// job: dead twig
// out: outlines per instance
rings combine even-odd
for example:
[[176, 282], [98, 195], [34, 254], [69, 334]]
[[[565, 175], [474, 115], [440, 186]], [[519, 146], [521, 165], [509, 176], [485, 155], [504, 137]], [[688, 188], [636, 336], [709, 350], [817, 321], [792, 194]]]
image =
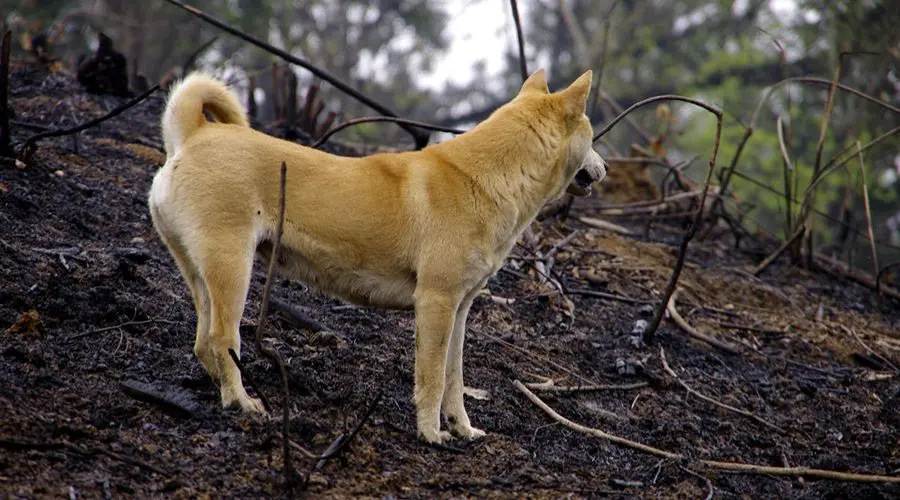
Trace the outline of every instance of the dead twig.
[[154, 385], [145, 383], [135, 380], [127, 380], [119, 383], [119, 387], [123, 392], [131, 397], [141, 401], [159, 406], [165, 413], [182, 418], [188, 418], [196, 414], [200, 409], [199, 404], [187, 393], [178, 390], [161, 388]]
[[254, 337], [256, 349], [276, 365], [280, 373], [283, 391], [282, 425], [284, 474], [285, 484], [289, 493], [293, 491], [296, 474], [292, 466], [289, 441], [289, 406], [290, 392], [288, 374], [284, 361], [278, 351], [273, 348], [262, 343], [262, 339], [267, 317], [269, 298], [273, 281], [274, 272], [278, 259], [283, 231], [285, 207], [286, 173], [286, 162], [282, 161], [280, 172], [280, 186], [278, 216], [275, 233], [275, 238], [264, 285], [256, 332]]
[[650, 385], [646, 382], [640, 382], [629, 384], [582, 385], [576, 386], [556, 386], [551, 378], [548, 382], [538, 383], [525, 383], [528, 388], [542, 392], [563, 393], [599, 392], [621, 390], [623, 391], [644, 388]]
[[36, 148], [36, 143], [40, 140], [47, 138], [64, 136], [77, 133], [97, 125], [111, 118], [115, 117], [142, 102], [148, 98], [161, 87], [158, 83], [140, 95], [118, 106], [105, 115], [95, 118], [84, 123], [71, 128], [58, 130], [50, 130], [33, 135], [26, 140], [19, 154], [19, 159], [24, 163], [28, 163]]
[[720, 340], [700, 332], [688, 324], [686, 320], [679, 313], [676, 308], [675, 302], [678, 294], [679, 289], [675, 289], [677, 290], [671, 295], [667, 304], [666, 309], [673, 320], [679, 327], [691, 336], [710, 344], [732, 354], [739, 354], [740, 350], [731, 344]]
[[[779, 145], [780, 150], [784, 164], [784, 195], [786, 200], [790, 200], [792, 196], [791, 185], [794, 170], [794, 166], [790, 158], [785, 141], [784, 128], [783, 122], [780, 116], [776, 119], [776, 128]], [[785, 207], [785, 238], [788, 238], [792, 233], [792, 208], [790, 202], [786, 202]]]
[[639, 299], [603, 292], [591, 290], [574, 289], [567, 290], [569, 294], [587, 296], [633, 304], [654, 304], [656, 301], [644, 299]]
[[150, 320], [132, 321], [111, 326], [103, 327], [85, 331], [69, 336], [67, 340], [75, 340], [98, 333], [119, 329], [130, 326], [138, 326], [156, 323], [171, 324], [178, 324], [174, 321], [155, 319], [148, 319]]
[[[862, 189], [864, 208], [867, 225], [873, 270], [873, 275], [877, 276], [879, 269], [872, 219], [872, 215], [868, 192], [867, 180], [865, 164], [863, 158], [860, 141], [856, 140], [856, 148], [860, 163], [860, 170], [862, 185]], [[876, 285], [876, 293], [877, 291], [877, 283]]]
[[850, 334], [868, 353], [879, 360], [887, 366], [891, 368], [895, 373], [900, 374], [900, 368], [899, 368], [884, 356], [875, 351], [865, 343], [853, 329], [839, 324], [838, 326], [846, 333]]
[[677, 376], [677, 375], [668, 363], [665, 354], [664, 349], [660, 347], [659, 355], [664, 371], [670, 376], [682, 387], [690, 394], [717, 407], [742, 415], [782, 434], [786, 434], [786, 431], [762, 418], [750, 412], [718, 401], [695, 390]]
[[270, 301], [271, 305], [280, 312], [284, 313], [287, 319], [292, 325], [306, 330], [313, 333], [316, 333], [329, 330], [326, 327], [311, 317], [298, 307], [273, 297]]
[[[696, 464], [716, 470], [753, 474], [766, 474], [778, 476], [800, 476], [847, 481], [873, 483], [900, 483], [900, 477], [851, 473], [803, 467], [774, 467], [735, 462], [704, 460], [696, 460]], [[587, 427], [565, 418], [554, 410], [519, 381], [515, 380], [512, 384], [532, 402], [556, 421], [571, 429], [658, 457], [680, 461], [688, 461], [687, 456], [667, 451], [605, 432], [599, 429]]]
[[[327, 71], [270, 44], [258, 38], [243, 32], [209, 15], [197, 8], [176, 0], [165, 0], [168, 2], [198, 17], [206, 22], [289, 62], [300, 66], [309, 71], [319, 78], [328, 82], [339, 90], [383, 115], [393, 117], [398, 117], [396, 113], [353, 88]], [[423, 149], [428, 143], [430, 135], [411, 126], [403, 124], [402, 127], [412, 135], [417, 149]]]
[[759, 264], [751, 270], [751, 274], [757, 276], [770, 266], [778, 257], [803, 235], [806, 230], [797, 230], [793, 235], [778, 247], [773, 253], [768, 256]]
[[371, 117], [364, 117], [356, 118], [340, 124], [329, 129], [318, 138], [310, 147], [316, 149], [326, 142], [334, 134], [349, 127], [364, 123], [377, 122], [390, 122], [395, 123], [401, 126], [406, 125], [415, 126], [424, 129], [455, 134], [462, 134], [466, 131], [449, 127], [434, 125], [419, 121], [395, 117], [396, 116], [373, 116]]
[[518, 44], [519, 64], [521, 76], [523, 81], [527, 80], [529, 75], [525, 56], [524, 45], [524, 38], [518, 9], [517, 0], [510, 0], [513, 18], [516, 30]]
[[705, 500], [712, 500], [714, 493], [714, 488], [712, 483], [710, 479], [695, 472], [683, 466], [678, 466], [682, 471], [703, 481], [704, 481], [709, 491], [708, 495], [705, 498]]
[[[815, 259], [820, 268], [837, 276], [851, 280], [872, 290], [876, 290], [877, 286], [876, 277], [872, 277], [869, 273], [856, 269], [850, 269], [847, 264], [825, 255], [816, 254]], [[881, 294], [900, 300], [900, 292], [896, 289], [882, 285], [881, 287]]]
[[532, 360], [539, 360], [551, 366], [577, 378], [588, 385], [599, 386], [596, 382], [585, 377], [573, 370], [568, 368], [546, 356], [542, 356], [529, 350], [506, 341], [500, 338], [485, 332], [480, 333], [490, 340], [503, 346], [518, 352], [527, 356]]
[[255, 380], [245, 368], [237, 354], [233, 349], [228, 349], [229, 355], [237, 367], [242, 377], [253, 389], [260, 398], [266, 411], [272, 413], [273, 408], [267, 396], [256, 383]]

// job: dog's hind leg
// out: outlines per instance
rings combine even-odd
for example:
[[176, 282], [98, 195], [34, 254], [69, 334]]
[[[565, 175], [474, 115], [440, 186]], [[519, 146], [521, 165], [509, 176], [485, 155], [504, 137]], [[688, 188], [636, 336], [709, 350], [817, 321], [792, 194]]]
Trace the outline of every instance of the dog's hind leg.
[[[197, 259], [201, 279], [205, 284], [209, 299], [210, 317], [209, 346], [220, 376], [220, 390], [222, 403], [225, 408], [240, 408], [245, 411], [264, 413], [264, 409], [260, 401], [248, 395], [243, 385], [240, 372], [228, 353], [228, 349], [233, 349], [239, 358], [241, 351], [239, 328], [250, 283], [253, 261], [255, 242], [246, 241], [242, 242], [222, 239], [210, 239], [216, 243], [201, 249]], [[234, 230], [235, 235], [242, 232]]]
[[448, 420], [451, 432], [457, 436], [469, 439], [475, 439], [485, 436], [485, 431], [472, 427], [464, 405], [463, 358], [463, 350], [468, 312], [476, 295], [484, 285], [483, 282], [464, 298], [456, 313], [446, 363], [446, 384], [442, 404], [442, 410]]
[[151, 204], [151, 213], [154, 224], [161, 239], [172, 255], [190, 291], [197, 318], [195, 341], [193, 351], [214, 383], [219, 384], [219, 375], [217, 366], [213, 357], [209, 341], [210, 309], [208, 296], [206, 288], [199, 274], [186, 249], [176, 234], [171, 234], [169, 228], [163, 221], [155, 206]]

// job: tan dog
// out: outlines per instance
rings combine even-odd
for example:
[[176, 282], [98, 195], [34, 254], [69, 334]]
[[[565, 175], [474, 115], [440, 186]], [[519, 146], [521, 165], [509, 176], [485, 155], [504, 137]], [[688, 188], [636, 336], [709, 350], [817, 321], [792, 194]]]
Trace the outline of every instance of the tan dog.
[[[452, 436], [439, 428], [442, 411], [454, 435], [472, 439], [485, 434], [471, 425], [463, 401], [462, 353], [468, 312], [475, 296], [499, 269], [512, 246], [545, 203], [566, 191], [585, 196], [593, 183], [605, 177], [605, 163], [592, 147], [592, 129], [584, 110], [592, 78], [589, 70], [566, 89], [550, 95], [542, 69], [527, 79], [517, 97], [467, 133], [416, 152], [379, 154], [363, 158], [340, 157], [252, 131], [237, 97], [219, 81], [194, 72], [172, 90], [161, 124], [168, 161], [155, 175], [148, 199], [154, 225], [172, 254], [191, 291], [198, 316], [194, 352], [220, 388], [223, 405], [262, 413], [260, 402], [248, 396], [227, 349], [240, 353], [239, 327], [250, 282], [255, 253], [270, 259], [279, 203], [279, 171], [282, 160], [287, 162], [286, 209], [279, 272], [352, 303], [387, 308], [415, 308], [416, 340], [414, 388], [418, 433], [423, 440], [439, 444]], [[216, 120], [208, 123], [204, 110]]]

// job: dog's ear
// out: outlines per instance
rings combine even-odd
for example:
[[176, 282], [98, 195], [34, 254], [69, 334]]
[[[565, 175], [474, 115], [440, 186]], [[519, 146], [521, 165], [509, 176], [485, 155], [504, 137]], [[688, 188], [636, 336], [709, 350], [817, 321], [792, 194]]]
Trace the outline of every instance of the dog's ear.
[[549, 94], [549, 89], [547, 84], [546, 73], [543, 68], [536, 71], [530, 76], [526, 80], [520, 90], [519, 95], [529, 94], [527, 93], [537, 92], [543, 94]]
[[587, 70], [567, 88], [559, 92], [566, 104], [566, 107], [571, 113], [580, 115], [584, 113], [586, 109], [587, 99], [591, 89], [592, 79], [592, 70]]

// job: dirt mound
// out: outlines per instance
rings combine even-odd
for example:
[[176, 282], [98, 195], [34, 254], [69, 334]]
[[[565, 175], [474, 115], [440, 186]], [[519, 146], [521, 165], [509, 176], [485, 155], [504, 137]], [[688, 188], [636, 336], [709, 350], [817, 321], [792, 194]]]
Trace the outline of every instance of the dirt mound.
[[[278, 279], [273, 296], [298, 306], [334, 333], [330, 337], [299, 330], [275, 312], [268, 334], [290, 365], [292, 439], [309, 448], [322, 451], [339, 433], [351, 429], [381, 387], [385, 397], [346, 454], [312, 474], [308, 490], [318, 496], [584, 496], [706, 496], [708, 479], [717, 492], [760, 498], [898, 498], [898, 486], [718, 473], [676, 464], [558, 426], [511, 385], [514, 379], [560, 385], [648, 383], [636, 389], [539, 395], [566, 418], [690, 457], [896, 475], [900, 466], [898, 378], [888, 363], [900, 364], [900, 312], [860, 287], [787, 267], [774, 267], [759, 281], [742, 271], [760, 257], [715, 242], [692, 245], [676, 307], [695, 328], [740, 346], [741, 354], [731, 355], [694, 340], [666, 321], [658, 339], [678, 377], [700, 392], [753, 413], [780, 428], [784, 434], [690, 396], [663, 374], [656, 346], [642, 346], [631, 334], [637, 321], [646, 318], [664, 286], [676, 253], [676, 236], [656, 227], [647, 241], [576, 226], [543, 226], [538, 251], [546, 251], [576, 228], [583, 232], [556, 253], [553, 271], [569, 289], [568, 302], [555, 295], [530, 268], [535, 256], [524, 250], [490, 283], [471, 311], [465, 361], [467, 384], [490, 392], [491, 399], [468, 401], [473, 424], [488, 431], [487, 438], [454, 451], [431, 448], [416, 442], [412, 394], [413, 314], [355, 308], [307, 291], [300, 283]], [[152, 175], [163, 159], [157, 126], [163, 98], [158, 94], [128, 112], [78, 135], [42, 141], [29, 167], [19, 170], [9, 160], [0, 166], [0, 449], [0, 491], [14, 497], [57, 497], [74, 493], [91, 497], [257, 497], [281, 493], [280, 421], [261, 421], [219, 409], [218, 394], [191, 353], [194, 317], [189, 295], [171, 259], [152, 229], [145, 199]], [[64, 127], [90, 119], [120, 104], [122, 99], [85, 94], [71, 78], [18, 62], [12, 70], [12, 105], [18, 122]], [[278, 373], [251, 348], [262, 280], [257, 268], [242, 328], [246, 368], [281, 411]], [[128, 395], [134, 384], [151, 384], [185, 399], [188, 412], [176, 414]], [[601, 299], [578, 293], [584, 289], [629, 297], [639, 303]], [[19, 124], [14, 131], [18, 146], [33, 131]], [[299, 471], [314, 468], [297, 454]]]

